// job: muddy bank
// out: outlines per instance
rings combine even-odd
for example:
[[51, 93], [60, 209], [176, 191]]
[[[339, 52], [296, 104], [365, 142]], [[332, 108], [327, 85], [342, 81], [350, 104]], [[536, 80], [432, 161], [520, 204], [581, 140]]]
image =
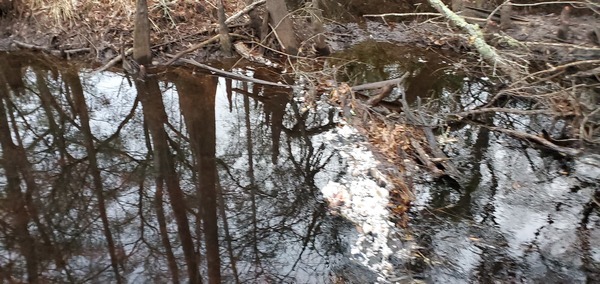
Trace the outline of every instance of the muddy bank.
[[[104, 64], [120, 53], [121, 46], [128, 48], [133, 45], [133, 16], [134, 8], [131, 3], [121, 3], [111, 9], [112, 13], [106, 14], [103, 6], [91, 6], [84, 4], [55, 11], [50, 7], [38, 7], [13, 11], [0, 18], [0, 50], [29, 49], [42, 50], [61, 57], [82, 59]], [[337, 52], [367, 39], [454, 50], [460, 52], [473, 51], [468, 38], [455, 28], [448, 29], [443, 18], [431, 16], [432, 9], [426, 3], [398, 1], [374, 3], [364, 6], [357, 4], [343, 5], [337, 1], [324, 1], [321, 6], [327, 19], [325, 37], [329, 46]], [[560, 63], [598, 58], [599, 54], [597, 28], [600, 24], [600, 18], [576, 6], [568, 19], [567, 29], [564, 35], [559, 36], [561, 25], [561, 6], [553, 5], [546, 8], [514, 7], [513, 14], [516, 19], [509, 27], [500, 28], [497, 24], [486, 24], [487, 13], [476, 10], [465, 9], [459, 14], [479, 20], [472, 20], [480, 25], [489, 42], [501, 50], [520, 56], [527, 56], [532, 62], [549, 61]], [[212, 37], [217, 30], [215, 8], [198, 3], [183, 2], [167, 6], [150, 2], [149, 16], [152, 24], [151, 43], [156, 65], [170, 60], [164, 55], [178, 53], [193, 45]], [[313, 42], [304, 39], [313, 36], [303, 31], [313, 29], [306, 24], [310, 19], [310, 10], [297, 1], [288, 5], [297, 8], [292, 15], [304, 55], [312, 55]], [[251, 48], [259, 41], [246, 14], [229, 22], [230, 33], [235, 34]], [[202, 61], [224, 58], [216, 41], [190, 53], [187, 57]], [[234, 2], [225, 6], [227, 16], [231, 17], [245, 7], [242, 3]], [[267, 50], [266, 56], [279, 60], [280, 54]], [[256, 13], [265, 13], [263, 4], [255, 7]], [[489, 17], [494, 21], [499, 22], [499, 17]], [[276, 43], [271, 48], [278, 48]]]

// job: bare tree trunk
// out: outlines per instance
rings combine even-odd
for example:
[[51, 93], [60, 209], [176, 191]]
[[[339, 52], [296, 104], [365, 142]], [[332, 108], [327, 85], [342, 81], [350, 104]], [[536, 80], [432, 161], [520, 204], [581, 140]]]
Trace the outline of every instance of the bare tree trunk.
[[220, 41], [221, 51], [227, 56], [232, 56], [232, 46], [231, 39], [229, 35], [229, 30], [225, 22], [226, 18], [224, 9], [223, 0], [218, 0], [218, 19], [219, 25]]
[[134, 42], [133, 57], [135, 61], [141, 65], [149, 65], [152, 59], [150, 45], [150, 27], [148, 15], [148, 11], [147, 0], [137, 0], [136, 9], [135, 23], [134, 36]]
[[22, 94], [25, 89], [25, 83], [23, 79], [24, 78], [23, 73], [25, 69], [23, 67], [23, 63], [18, 58], [12, 59], [9, 58], [7, 61], [0, 64], [0, 73], [2, 73], [5, 81], [8, 86], [11, 90], [17, 94]]
[[[264, 102], [264, 111], [267, 123], [271, 127], [272, 155], [271, 160], [273, 164], [277, 164], [279, 153], [280, 155], [280, 149], [281, 133], [284, 127], [283, 124], [284, 118], [286, 114], [285, 107], [289, 101], [286, 89], [270, 86], [265, 86], [263, 90], [267, 93], [271, 94], [271, 99]], [[266, 69], [259, 69], [255, 71], [254, 77], [257, 79], [273, 80]], [[261, 89], [254, 88], [254, 95], [258, 96]]]
[[315, 34], [315, 49], [318, 55], [325, 56], [330, 54], [330, 49], [325, 40], [324, 30], [323, 23], [322, 19], [323, 19], [322, 11], [319, 6], [320, 0], [312, 0], [312, 6], [314, 10], [312, 14], [311, 13], [313, 31]]
[[[244, 104], [246, 135], [246, 139], [248, 154], [248, 176], [250, 184], [251, 214], [252, 230], [252, 237], [251, 239], [255, 264], [258, 268], [262, 266], [261, 261], [260, 251], [258, 247], [259, 238], [258, 233], [257, 207], [257, 203], [256, 199], [257, 191], [256, 179], [254, 171], [253, 151], [254, 151], [252, 136], [251, 122], [250, 101], [248, 96], [244, 96], [243, 100]], [[255, 269], [255, 277], [259, 277], [260, 269]]]
[[[63, 165], [67, 164], [66, 157], [72, 158], [68, 153], [63, 130], [56, 122], [52, 109], [53, 105], [53, 97], [48, 87], [44, 72], [39, 69], [34, 67], [34, 72], [36, 76], [36, 81], [42, 106], [46, 114], [46, 118], [48, 121], [50, 133], [52, 134], [57, 144], [57, 149], [60, 154], [59, 163]], [[53, 231], [47, 228], [52, 227], [51, 223], [47, 219], [47, 226], [41, 222], [39, 211], [32, 198], [31, 194], [26, 194], [28, 207], [30, 208], [30, 214], [33, 221], [38, 227], [39, 234], [43, 242], [44, 246], [43, 250], [47, 251], [54, 259], [57, 269], [64, 271], [70, 282], [75, 281], [67, 267], [61, 250], [55, 246], [52, 239], [55, 239]], [[28, 190], [38, 192], [37, 185], [32, 174], [31, 164], [23, 159], [27, 168], [24, 178], [27, 180], [28, 188], [36, 187]], [[21, 143], [20, 147], [24, 147]]]
[[84, 138], [84, 142], [88, 156], [88, 160], [90, 165], [90, 169], [93, 181], [94, 191], [98, 200], [98, 209], [103, 226], [103, 230], [106, 240], [111, 261], [111, 265], [116, 277], [116, 283], [122, 283], [123, 280], [120, 275], [118, 266], [119, 262], [116, 255], [115, 245], [111, 231], [109, 220], [107, 214], [102, 180], [96, 154], [93, 137], [89, 123], [90, 119], [81, 83], [78, 75], [75, 70], [68, 70], [64, 75], [74, 101], [76, 109], [80, 118]]
[[512, 27], [512, 19], [511, 21], [512, 13], [512, 3], [510, 2], [505, 2], [501, 8], [501, 28], [504, 29], [508, 29]]
[[289, 13], [286, 5], [285, 0], [267, 0], [266, 5], [271, 19], [270, 23], [272, 26], [276, 35], [280, 42], [284, 51], [289, 54], [294, 55], [298, 55], [298, 44], [293, 27], [293, 23]]
[[[261, 20], [258, 13], [258, 12], [257, 8], [253, 9], [248, 12], [248, 16], [250, 17], [250, 27], [254, 34], [257, 38], [261, 38], [261, 31], [260, 33], [261, 25]], [[253, 0], [246, 0], [245, 2], [247, 6], [251, 4], [255, 1]]]

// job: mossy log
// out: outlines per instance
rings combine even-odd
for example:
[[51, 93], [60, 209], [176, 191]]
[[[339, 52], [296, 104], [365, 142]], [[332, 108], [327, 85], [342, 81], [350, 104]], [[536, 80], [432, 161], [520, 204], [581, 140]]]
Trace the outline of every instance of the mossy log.
[[448, 19], [452, 24], [466, 32], [470, 37], [469, 42], [477, 51], [488, 64], [498, 68], [513, 79], [518, 78], [518, 70], [514, 64], [509, 64], [509, 61], [503, 58], [496, 52], [495, 48], [487, 44], [484, 38], [484, 36], [480, 28], [476, 25], [467, 23], [465, 19], [455, 13], [451, 10], [440, 0], [428, 0], [431, 6]]

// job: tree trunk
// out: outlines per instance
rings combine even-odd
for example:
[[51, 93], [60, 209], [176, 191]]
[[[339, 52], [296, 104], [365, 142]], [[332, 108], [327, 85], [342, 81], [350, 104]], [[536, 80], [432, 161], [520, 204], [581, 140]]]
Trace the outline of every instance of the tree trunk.
[[512, 14], [512, 3], [510, 2], [505, 2], [501, 8], [501, 28], [504, 29], [508, 29], [512, 27], [512, 22], [511, 18]]
[[148, 11], [147, 0], [137, 0], [136, 9], [135, 23], [134, 36], [134, 42], [133, 57], [135, 61], [141, 65], [149, 65], [152, 59], [150, 45], [150, 27], [148, 15]]
[[[262, 21], [261, 21], [257, 8], [253, 9], [248, 12], [248, 16], [250, 17], [250, 27], [254, 34], [257, 38], [261, 38], [260, 30]], [[252, 4], [255, 0], [246, 0], [245, 2], [247, 6], [248, 5]]]
[[319, 0], [312, 0], [312, 6], [314, 10], [311, 15], [312, 19], [313, 32], [315, 33], [315, 48], [317, 55], [324, 56], [329, 55], [330, 51], [329, 47], [325, 41], [323, 21], [322, 11], [319, 6]]
[[232, 56], [232, 46], [231, 39], [229, 35], [229, 30], [225, 22], [226, 18], [224, 9], [223, 0], [218, 0], [218, 20], [219, 24], [220, 42], [221, 50], [225, 56]]
[[286, 6], [285, 0], [267, 0], [266, 4], [270, 17], [270, 23], [272, 26], [279, 41], [282, 46], [283, 51], [289, 54], [294, 55], [298, 55], [298, 42], [295, 36], [292, 20]]

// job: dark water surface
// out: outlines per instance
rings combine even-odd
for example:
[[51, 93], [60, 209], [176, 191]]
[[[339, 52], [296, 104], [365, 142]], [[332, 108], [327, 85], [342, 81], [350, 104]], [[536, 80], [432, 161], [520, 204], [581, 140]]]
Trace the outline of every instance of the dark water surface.
[[[342, 170], [339, 154], [312, 142], [311, 138], [334, 127], [334, 121], [295, 113], [289, 90], [262, 86], [206, 75], [175, 71], [129, 84], [123, 75], [107, 72], [93, 74], [88, 70], [31, 56], [0, 54], [0, 132], [2, 160], [0, 176], [0, 281], [71, 283], [101, 283], [118, 282], [137, 283], [198, 282], [199, 276], [217, 281], [221, 270], [221, 282], [326, 282], [340, 272], [334, 271], [347, 251], [341, 239], [351, 237], [349, 225], [327, 214], [325, 203], [319, 201], [317, 185], [336, 178]], [[258, 78], [273, 80], [264, 69], [241, 71]]]
[[[531, 147], [524, 143], [470, 124], [455, 126], [437, 138], [465, 175], [465, 184], [458, 186], [430, 179], [426, 175], [410, 178], [417, 192], [409, 229], [396, 230], [385, 214], [369, 215], [387, 206], [387, 195], [364, 172], [375, 166], [361, 140], [349, 133], [333, 110], [303, 111], [288, 89], [264, 86], [183, 70], [172, 70], [130, 84], [122, 74], [107, 72], [96, 74], [87, 69], [30, 55], [0, 53], [0, 283], [154, 283], [211, 281], [233, 283], [598, 283], [600, 273], [600, 217], [593, 197], [600, 181], [600, 156], [591, 154], [568, 160]], [[465, 78], [445, 56], [383, 44], [367, 43], [338, 56], [356, 60], [340, 72], [342, 79], [362, 83], [397, 77], [407, 70], [412, 74], [406, 88], [408, 100], [415, 102], [417, 97], [435, 98], [439, 107], [454, 110], [473, 107], [488, 95], [488, 80]], [[343, 216], [332, 213], [324, 201], [325, 188], [349, 192], [352, 201]], [[539, 129], [547, 120], [495, 115], [488, 118], [496, 125], [509, 125], [524, 131]], [[234, 70], [259, 79], [278, 81], [268, 69], [258, 68]]]

